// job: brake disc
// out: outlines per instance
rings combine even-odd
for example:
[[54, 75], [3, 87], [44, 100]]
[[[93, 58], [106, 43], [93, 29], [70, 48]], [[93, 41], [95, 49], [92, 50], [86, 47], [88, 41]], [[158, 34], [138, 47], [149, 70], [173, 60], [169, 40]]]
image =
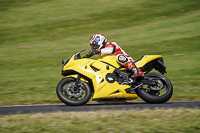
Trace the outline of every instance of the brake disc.
[[158, 91], [164, 88], [164, 86], [161, 80], [157, 80], [153, 82], [156, 82], [157, 85], [155, 86], [150, 86], [150, 90], [154, 90]]
[[75, 88], [75, 83], [70, 83], [66, 85], [66, 92], [71, 96], [75, 97], [79, 97], [83, 95], [83, 93], [84, 93], [82, 88], [80, 87]]

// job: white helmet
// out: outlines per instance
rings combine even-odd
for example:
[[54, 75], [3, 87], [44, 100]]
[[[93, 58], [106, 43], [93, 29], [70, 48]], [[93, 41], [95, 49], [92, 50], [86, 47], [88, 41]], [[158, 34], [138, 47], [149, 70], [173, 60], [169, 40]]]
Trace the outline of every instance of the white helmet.
[[107, 41], [106, 37], [102, 34], [97, 34], [93, 35], [90, 39], [90, 45], [93, 51], [94, 50], [104, 48], [106, 43], [107, 43]]

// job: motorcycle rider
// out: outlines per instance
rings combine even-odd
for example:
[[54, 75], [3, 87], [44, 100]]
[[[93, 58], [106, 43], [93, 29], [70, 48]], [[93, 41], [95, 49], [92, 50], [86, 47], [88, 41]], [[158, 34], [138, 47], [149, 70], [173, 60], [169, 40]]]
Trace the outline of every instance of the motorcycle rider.
[[117, 55], [116, 56], [116, 58], [117, 62], [126, 67], [131, 71], [133, 72], [133, 75], [131, 77], [134, 79], [140, 78], [144, 76], [144, 74], [139, 68], [138, 69], [134, 63], [134, 60], [129, 56], [128, 55], [116, 42], [108, 42], [106, 38], [103, 34], [94, 34], [90, 39], [90, 45], [92, 50], [82, 58], [88, 58], [96, 54], [100, 54], [101, 56], [107, 54]]

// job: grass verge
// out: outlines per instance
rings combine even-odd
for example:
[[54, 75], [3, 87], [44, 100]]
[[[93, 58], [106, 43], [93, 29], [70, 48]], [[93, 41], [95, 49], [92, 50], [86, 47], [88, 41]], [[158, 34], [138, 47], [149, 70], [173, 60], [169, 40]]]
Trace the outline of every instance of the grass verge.
[[109, 111], [85, 112], [64, 113], [62, 112], [58, 113], [36, 114], [28, 114], [24, 115], [18, 114], [14, 115], [0, 116], [0, 132], [13, 133], [38, 133], [45, 132], [52, 133], [56, 132], [65, 133], [79, 133], [88, 132], [95, 133], [93, 132], [104, 133], [110, 132], [113, 133], [129, 133], [133, 132], [138, 133], [144, 132], [159, 133], [159, 132], [166, 133], [170, 132], [171, 133], [187, 133], [189, 132], [196, 133], [200, 132], [200, 126], [199, 128], [200, 123], [199, 118], [200, 120], [200, 109], [166, 109], [150, 110], [147, 109], [139, 111], [140, 110], [116, 111], [115, 110]]

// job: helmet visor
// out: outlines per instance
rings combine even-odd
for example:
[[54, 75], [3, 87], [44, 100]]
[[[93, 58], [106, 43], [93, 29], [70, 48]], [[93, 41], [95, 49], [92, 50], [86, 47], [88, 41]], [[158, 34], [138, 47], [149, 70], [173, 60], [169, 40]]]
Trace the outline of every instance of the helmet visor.
[[91, 50], [95, 50], [99, 48], [99, 45], [95, 44], [91, 44], [91, 46], [90, 44]]

